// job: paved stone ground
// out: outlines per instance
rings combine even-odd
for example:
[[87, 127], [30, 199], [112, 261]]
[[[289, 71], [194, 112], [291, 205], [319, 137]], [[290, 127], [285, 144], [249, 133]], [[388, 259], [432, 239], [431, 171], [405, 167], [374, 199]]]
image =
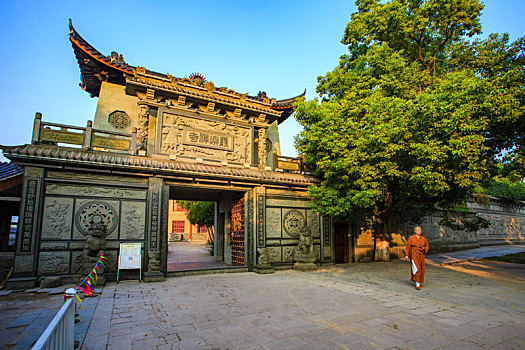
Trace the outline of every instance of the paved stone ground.
[[501, 256], [519, 253], [525, 251], [525, 245], [502, 245], [498, 246], [490, 246], [446, 253], [430, 255], [428, 258], [429, 262], [442, 265], [460, 262], [486, 258], [490, 257]]
[[168, 272], [191, 270], [227, 268], [232, 266], [219, 262], [215, 262], [215, 256], [210, 256], [206, 246], [206, 241], [194, 242], [183, 241], [181, 242], [170, 242], [168, 248], [168, 257], [167, 268]]
[[[31, 347], [41, 335], [63, 304], [63, 294], [50, 295], [46, 293], [16, 292], [0, 297], [0, 349], [30, 349]], [[99, 301], [99, 298], [88, 298], [83, 300], [84, 308], [82, 311], [78, 305], [78, 311], [80, 322], [75, 325], [75, 340], [82, 342], [90, 325], [93, 314]], [[65, 288], [60, 288], [62, 292]]]
[[[409, 281], [409, 264], [397, 259], [390, 263], [336, 265], [308, 273], [284, 271], [267, 276], [250, 273], [191, 276], [168, 279], [164, 282], [147, 284], [132, 281], [107, 284], [99, 298], [85, 299], [86, 310], [79, 311], [82, 322], [75, 327], [75, 339], [84, 341], [82, 349], [394, 349], [525, 349], [525, 265], [480, 261], [471, 261], [445, 265], [427, 264], [426, 283], [418, 292]], [[62, 295], [14, 292], [0, 298], [0, 349], [28, 349], [62, 305]]]
[[525, 349], [525, 265], [481, 262], [451, 265], [444, 267], [427, 265], [426, 283], [421, 291], [415, 290], [409, 279], [409, 264], [399, 260], [390, 263], [339, 265], [326, 268], [311, 273], [284, 271], [269, 275], [259, 275], [252, 273], [194, 276], [169, 279], [161, 283], [145, 284], [130, 282], [108, 285], [105, 289], [94, 316], [96, 328], [90, 328], [82, 349], [348, 349]]

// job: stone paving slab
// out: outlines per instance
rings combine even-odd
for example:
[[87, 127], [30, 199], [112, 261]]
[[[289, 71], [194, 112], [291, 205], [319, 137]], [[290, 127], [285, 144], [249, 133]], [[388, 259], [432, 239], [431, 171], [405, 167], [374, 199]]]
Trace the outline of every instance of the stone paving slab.
[[490, 246], [452, 252], [439, 254], [428, 255], [427, 260], [429, 264], [435, 264], [439, 265], [452, 264], [460, 262], [493, 257], [520, 253], [525, 251], [525, 245], [501, 245], [499, 246]]
[[[428, 266], [424, 288], [418, 292], [409, 281], [409, 264], [400, 260], [388, 263], [354, 264], [326, 267], [314, 272], [281, 271], [270, 275], [248, 273], [181, 277], [168, 279], [163, 282], [146, 284], [133, 281], [106, 286], [112, 291], [105, 290], [94, 314], [92, 322], [82, 348], [87, 349], [450, 349], [521, 348], [525, 342], [523, 327], [525, 323], [525, 278], [503, 281], [476, 272], [480, 270], [461, 271], [439, 266]], [[501, 274], [506, 268], [506, 264], [486, 265], [494, 274]]]

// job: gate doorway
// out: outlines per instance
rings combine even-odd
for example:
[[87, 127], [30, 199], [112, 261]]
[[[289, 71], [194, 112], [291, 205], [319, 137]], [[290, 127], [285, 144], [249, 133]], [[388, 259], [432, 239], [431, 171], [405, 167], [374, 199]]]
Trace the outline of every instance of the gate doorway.
[[[244, 229], [244, 199], [246, 192], [242, 191], [231, 191], [218, 189], [202, 188], [198, 186], [170, 186], [169, 212], [165, 213], [168, 221], [168, 230], [165, 234], [167, 245], [165, 250], [166, 264], [166, 272], [173, 273], [184, 271], [220, 269], [227, 269], [245, 265], [245, 253], [246, 239]], [[196, 212], [201, 219], [203, 215], [212, 221], [205, 225], [196, 225], [195, 218]], [[201, 212], [204, 209], [206, 213]]]
[[349, 237], [350, 233], [348, 224], [337, 223], [335, 226], [335, 263], [349, 263], [349, 252], [350, 248], [349, 243], [350, 242]]

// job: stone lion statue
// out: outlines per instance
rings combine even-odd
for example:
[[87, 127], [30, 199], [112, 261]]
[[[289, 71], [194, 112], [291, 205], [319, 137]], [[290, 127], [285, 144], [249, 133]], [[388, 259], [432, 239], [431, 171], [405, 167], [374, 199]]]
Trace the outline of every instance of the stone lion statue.
[[299, 236], [299, 242], [296, 248], [294, 256], [294, 260], [297, 262], [311, 262], [315, 261], [315, 255], [313, 249], [313, 238], [311, 230], [309, 227], [306, 226], [301, 229]]

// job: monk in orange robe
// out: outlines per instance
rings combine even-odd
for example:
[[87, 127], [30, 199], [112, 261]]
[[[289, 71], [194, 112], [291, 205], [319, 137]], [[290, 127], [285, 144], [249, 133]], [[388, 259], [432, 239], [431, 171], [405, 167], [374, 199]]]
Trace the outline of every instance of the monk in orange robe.
[[415, 281], [415, 289], [421, 289], [421, 284], [424, 283], [425, 263], [425, 255], [429, 249], [429, 245], [426, 239], [421, 235], [422, 231], [421, 227], [417, 226], [414, 230], [414, 234], [408, 239], [405, 251], [405, 260], [410, 261], [411, 269], [411, 281]]

